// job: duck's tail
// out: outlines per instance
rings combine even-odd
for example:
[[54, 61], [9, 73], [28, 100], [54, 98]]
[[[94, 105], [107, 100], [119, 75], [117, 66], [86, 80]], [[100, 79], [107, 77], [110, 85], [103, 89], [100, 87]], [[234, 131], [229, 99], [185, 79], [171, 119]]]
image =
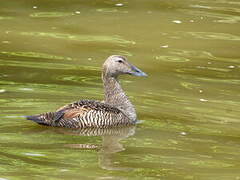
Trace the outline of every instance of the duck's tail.
[[26, 116], [26, 119], [29, 120], [30, 120], [42, 125], [52, 126], [54, 124], [55, 120], [55, 113], [51, 112], [47, 112], [49, 113], [39, 114], [41, 115]]
[[29, 120], [33, 121], [39, 124], [45, 124], [45, 123], [41, 117], [40, 115], [37, 115], [33, 116], [26, 116], [26, 119]]

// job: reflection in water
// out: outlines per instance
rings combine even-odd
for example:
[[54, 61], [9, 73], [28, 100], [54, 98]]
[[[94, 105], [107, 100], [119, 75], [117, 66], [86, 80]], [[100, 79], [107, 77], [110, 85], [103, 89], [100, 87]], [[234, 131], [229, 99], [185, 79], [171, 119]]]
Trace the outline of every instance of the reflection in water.
[[96, 128], [74, 129], [59, 129], [60, 132], [66, 134], [70, 134], [82, 136], [102, 136], [102, 144], [101, 146], [90, 144], [66, 144], [65, 147], [75, 148], [82, 149], [95, 149], [99, 150], [99, 165], [102, 169], [111, 170], [131, 170], [130, 168], [120, 167], [116, 167], [113, 162], [112, 157], [115, 153], [120, 152], [125, 150], [123, 146], [120, 142], [120, 141], [129, 137], [130, 136], [134, 135], [135, 131], [135, 126], [126, 126], [128, 127], [123, 127], [103, 128], [104, 129]]
[[[0, 152], [1, 158], [0, 179], [86, 179], [136, 179], [140, 180], [151, 179], [216, 179], [220, 180], [239, 179], [239, 164], [240, 160], [239, 145], [239, 117], [240, 65], [238, 44], [239, 40], [240, 0], [224, 0], [208, 1], [180, 0], [164, 1], [144, 0], [139, 3], [132, 1], [72, 1], [26, 1], [12, 0], [0, 2], [0, 43], [1, 47], [0, 58]], [[56, 133], [54, 128], [40, 127], [25, 121], [20, 116], [34, 112], [42, 112], [78, 99], [87, 98], [102, 99], [102, 86], [99, 75], [100, 71], [99, 66], [104, 58], [111, 54], [121, 54], [130, 57], [150, 73], [145, 82], [137, 81], [133, 84], [123, 79], [124, 88], [128, 89], [130, 98], [135, 102], [139, 117], [145, 120], [143, 126], [134, 134], [134, 127], [124, 130], [81, 130], [56, 129], [62, 133]], [[126, 173], [127, 167], [135, 169]], [[133, 138], [123, 139], [135, 134]]]

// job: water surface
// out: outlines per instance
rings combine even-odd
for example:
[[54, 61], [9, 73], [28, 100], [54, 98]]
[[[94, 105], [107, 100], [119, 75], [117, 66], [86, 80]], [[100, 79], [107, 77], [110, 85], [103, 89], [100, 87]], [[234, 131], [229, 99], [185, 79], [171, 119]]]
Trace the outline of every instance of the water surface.
[[[135, 1], [55, 1], [12, 0], [1, 2], [0, 11], [0, 151], [0, 179], [125, 179], [147, 180], [158, 179], [190, 179], [219, 180], [240, 179], [240, 135], [239, 131], [240, 127], [240, 70], [240, 32], [240, 4], [238, 0], [195, 1], [191, 0], [155, 1], [151, 0]], [[90, 130], [75, 130], [43, 127], [25, 120], [22, 116], [52, 111], [65, 104], [81, 99], [102, 99], [101, 65], [106, 57], [113, 54], [120, 54], [126, 56], [134, 64], [148, 74], [148, 78], [142, 78], [125, 76], [121, 78], [121, 83], [137, 109], [138, 117], [143, 122], [135, 127], [117, 128], [105, 130], [94, 129]]]

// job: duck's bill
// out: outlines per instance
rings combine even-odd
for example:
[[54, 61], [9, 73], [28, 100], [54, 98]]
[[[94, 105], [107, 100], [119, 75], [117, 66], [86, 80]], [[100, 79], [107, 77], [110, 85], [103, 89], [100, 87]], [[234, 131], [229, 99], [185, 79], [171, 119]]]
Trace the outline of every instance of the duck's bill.
[[145, 77], [148, 75], [136, 67], [132, 65], [131, 67], [132, 73], [131, 71], [131, 75], [137, 76], [141, 76]]

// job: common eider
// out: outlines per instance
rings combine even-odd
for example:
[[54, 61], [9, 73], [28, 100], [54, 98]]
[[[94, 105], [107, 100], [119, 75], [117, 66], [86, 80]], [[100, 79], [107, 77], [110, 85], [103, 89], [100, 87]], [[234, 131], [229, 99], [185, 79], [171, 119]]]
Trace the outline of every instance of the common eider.
[[103, 65], [102, 72], [102, 76], [104, 91], [105, 96], [104, 101], [88, 100], [81, 100], [64, 106], [58, 109], [54, 112], [49, 112], [38, 115], [31, 116], [27, 116], [26, 118], [35, 122], [42, 125], [61, 127], [74, 128], [96, 127], [99, 128], [117, 126], [134, 124], [137, 118], [135, 109], [134, 107], [122, 89], [118, 80], [119, 75], [127, 74], [137, 76], [147, 76], [146, 74], [136, 67], [128, 62], [126, 58], [122, 56], [118, 55], [112, 55], [106, 59]]

